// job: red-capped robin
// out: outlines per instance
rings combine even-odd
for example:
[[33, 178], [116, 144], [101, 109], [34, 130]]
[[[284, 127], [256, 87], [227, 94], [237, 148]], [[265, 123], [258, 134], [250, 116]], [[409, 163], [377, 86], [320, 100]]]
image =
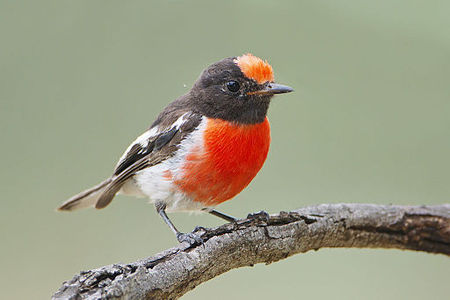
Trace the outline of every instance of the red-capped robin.
[[203, 71], [191, 90], [168, 105], [159, 115], [151, 127], [131, 144], [117, 163], [113, 175], [96, 186], [72, 197], [61, 205], [57, 210], [66, 211], [92, 206], [99, 209], [107, 206], [118, 193], [150, 198], [159, 214], [175, 234], [179, 242], [202, 243], [201, 238], [193, 233], [180, 233], [166, 215], [166, 211], [205, 211], [229, 221], [234, 221], [235, 219], [214, 209], [215, 206], [234, 197], [251, 182], [263, 165], [267, 156], [271, 139], [269, 122], [266, 116], [270, 101], [274, 94], [288, 93], [294, 91], [290, 87], [274, 83], [273, 69], [267, 62], [249, 53], [238, 57], [227, 58], [211, 65]]

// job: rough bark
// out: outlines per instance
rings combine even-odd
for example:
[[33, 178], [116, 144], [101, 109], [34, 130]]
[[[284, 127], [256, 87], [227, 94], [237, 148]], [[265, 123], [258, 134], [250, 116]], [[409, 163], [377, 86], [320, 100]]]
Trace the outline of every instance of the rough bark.
[[303, 208], [290, 212], [282, 212], [269, 216], [264, 213], [253, 214], [242, 220], [211, 229], [196, 229], [197, 233], [202, 235], [205, 243], [199, 246], [191, 247], [184, 243], [151, 257], [128, 264], [116, 264], [82, 272], [66, 283], [53, 295], [53, 299], [177, 299], [200, 284], [232, 269], [262, 263], [269, 264], [296, 254], [327, 247], [364, 248], [392, 248], [413, 250], [450, 255], [450, 204], [435, 206], [393, 206], [362, 204], [328, 204]]

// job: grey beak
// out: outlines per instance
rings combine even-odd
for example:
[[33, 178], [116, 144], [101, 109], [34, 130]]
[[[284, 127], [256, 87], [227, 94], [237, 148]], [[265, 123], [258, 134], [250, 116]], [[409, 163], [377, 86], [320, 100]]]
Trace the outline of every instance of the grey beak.
[[253, 95], [256, 94], [262, 95], [279, 94], [288, 93], [294, 91], [291, 87], [284, 85], [273, 83], [268, 83], [266, 87], [260, 90], [251, 92], [249, 94]]
[[276, 94], [288, 93], [294, 91], [291, 87], [284, 85], [272, 83], [270, 83], [264, 90], [269, 93]]

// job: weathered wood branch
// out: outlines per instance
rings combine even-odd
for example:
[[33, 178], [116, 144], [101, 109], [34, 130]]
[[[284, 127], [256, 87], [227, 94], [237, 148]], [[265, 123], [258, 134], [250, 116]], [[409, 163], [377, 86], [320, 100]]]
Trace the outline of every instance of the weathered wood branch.
[[290, 212], [284, 212], [269, 216], [264, 213], [249, 215], [247, 219], [210, 229], [196, 229], [205, 241], [203, 245], [192, 247], [182, 244], [151, 257], [128, 264], [116, 264], [83, 272], [64, 284], [53, 296], [54, 299], [176, 299], [200, 284], [232, 269], [262, 263], [268, 264], [296, 254], [327, 247], [364, 248], [392, 248], [413, 250], [450, 255], [450, 204], [434, 206], [395, 206], [360, 204], [328, 204], [303, 208]]

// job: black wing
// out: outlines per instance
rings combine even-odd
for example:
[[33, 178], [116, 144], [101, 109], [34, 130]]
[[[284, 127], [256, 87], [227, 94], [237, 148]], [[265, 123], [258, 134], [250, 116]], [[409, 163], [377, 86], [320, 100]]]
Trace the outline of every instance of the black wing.
[[99, 198], [96, 204], [95, 208], [103, 208], [109, 204], [125, 182], [139, 171], [157, 164], [171, 157], [178, 149], [180, 142], [200, 124], [202, 117], [196, 113], [183, 114], [183, 122], [176, 126], [172, 126], [162, 130], [158, 133], [149, 137], [145, 144], [139, 142], [133, 145], [116, 167], [112, 180]]
[[145, 146], [139, 143], [134, 144], [131, 148], [127, 153], [124, 159], [120, 161], [114, 172], [114, 175], [118, 175], [126, 169], [141, 159], [145, 157], [154, 151], [158, 151], [171, 140], [178, 131], [178, 128], [175, 127], [152, 137], [149, 137]]

